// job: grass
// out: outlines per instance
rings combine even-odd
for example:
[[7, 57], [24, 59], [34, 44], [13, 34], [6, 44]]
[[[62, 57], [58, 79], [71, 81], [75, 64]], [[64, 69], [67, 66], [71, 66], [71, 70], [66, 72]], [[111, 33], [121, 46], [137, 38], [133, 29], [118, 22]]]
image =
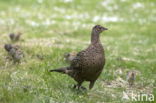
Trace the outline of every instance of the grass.
[[[1, 55], [0, 64], [0, 102], [3, 103], [60, 103], [94, 103], [109, 102], [114, 103], [119, 102], [133, 102], [130, 100], [126, 100], [122, 99], [124, 92], [134, 91], [135, 93], [156, 94], [156, 89], [155, 91], [156, 83], [156, 33], [155, 29], [156, 25], [156, 21], [155, 17], [156, 13], [156, 6], [155, 8], [156, 1], [152, 0], [102, 0], [56, 0], [58, 1], [50, 0], [1, 0], [0, 3], [0, 45], [0, 57]], [[79, 51], [87, 47], [90, 40], [90, 33], [91, 29], [95, 24], [99, 24], [109, 28], [109, 30], [101, 34], [101, 41], [105, 48], [106, 57], [107, 61], [103, 72], [92, 90], [84, 92], [82, 91], [73, 90], [70, 86], [76, 82], [68, 76], [55, 73], [49, 73], [48, 70], [62, 66], [69, 65], [64, 61], [63, 54], [67, 52]], [[12, 32], [23, 32], [22, 40], [14, 44], [20, 45], [26, 55], [21, 64], [15, 65], [10, 61], [6, 59], [7, 54], [3, 48], [4, 43], [11, 43], [7, 35]], [[138, 72], [134, 88], [130, 88], [123, 83], [119, 84], [121, 80], [126, 81], [126, 71], [134, 70]], [[37, 55], [43, 56], [43, 60], [38, 60]], [[107, 86], [107, 82], [111, 82], [111, 87]], [[88, 83], [82, 84], [87, 87]], [[122, 73], [117, 74], [120, 69]]]

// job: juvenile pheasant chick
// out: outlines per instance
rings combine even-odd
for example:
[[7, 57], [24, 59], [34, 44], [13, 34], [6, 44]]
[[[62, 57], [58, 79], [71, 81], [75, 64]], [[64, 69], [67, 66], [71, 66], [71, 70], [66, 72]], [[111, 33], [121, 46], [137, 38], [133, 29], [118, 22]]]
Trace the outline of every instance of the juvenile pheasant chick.
[[127, 80], [129, 84], [130, 87], [134, 85], [134, 83], [136, 76], [135, 72], [131, 71], [130, 70], [127, 74]]
[[72, 53], [68, 53], [64, 54], [65, 61], [69, 63], [71, 63], [74, 58], [76, 57], [77, 53], [78, 52], [70, 52]]
[[16, 63], [18, 62], [19, 64], [20, 61], [24, 56], [23, 52], [20, 50], [19, 46], [9, 44], [5, 44], [4, 47], [7, 52], [8, 52], [9, 56], [11, 56], [15, 64]]
[[10, 40], [13, 42], [19, 41], [20, 38], [22, 34], [20, 32], [16, 34], [14, 33], [9, 34]]

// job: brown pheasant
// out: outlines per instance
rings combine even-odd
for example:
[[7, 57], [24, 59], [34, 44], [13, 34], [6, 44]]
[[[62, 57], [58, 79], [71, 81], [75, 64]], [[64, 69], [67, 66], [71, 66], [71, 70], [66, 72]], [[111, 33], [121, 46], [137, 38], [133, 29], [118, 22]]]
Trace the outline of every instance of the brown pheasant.
[[108, 29], [99, 25], [97, 25], [92, 28], [91, 37], [91, 43], [87, 49], [80, 51], [72, 61], [70, 66], [68, 67], [64, 67], [52, 70], [49, 71], [52, 72], [58, 72], [62, 73], [67, 74], [73, 78], [74, 78], [75, 82], [76, 80], [78, 84], [73, 87], [77, 87], [78, 89], [82, 87], [83, 88], [82, 86], [81, 86], [84, 81], [88, 81], [90, 82], [89, 89], [91, 89], [93, 87], [95, 82], [101, 73], [103, 69], [105, 64], [105, 60], [104, 51], [103, 47], [100, 41], [100, 33], [101, 33], [105, 30], [107, 30]]

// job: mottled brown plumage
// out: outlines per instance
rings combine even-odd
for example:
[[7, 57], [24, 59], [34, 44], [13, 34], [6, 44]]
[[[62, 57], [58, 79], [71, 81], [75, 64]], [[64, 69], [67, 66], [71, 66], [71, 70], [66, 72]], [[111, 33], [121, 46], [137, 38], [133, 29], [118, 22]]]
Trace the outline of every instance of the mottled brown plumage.
[[20, 32], [16, 33], [18, 34], [12, 33], [9, 34], [10, 40], [14, 42], [19, 41], [20, 37], [21, 37], [21, 33]]
[[20, 61], [24, 56], [24, 55], [19, 46], [16, 45], [6, 44], [5, 43], [4, 47], [7, 52], [8, 52], [9, 56], [11, 56], [14, 62], [15, 63], [19, 63]]
[[64, 56], [65, 60], [67, 63], [71, 63], [76, 56], [77, 56], [77, 52], [71, 52], [69, 53], [65, 53]]
[[77, 55], [72, 61], [70, 66], [69, 67], [65, 67], [52, 70], [49, 71], [54, 72], [59, 72], [67, 74], [73, 78], [74, 78], [75, 82], [76, 80], [78, 84], [74, 87], [78, 87], [78, 89], [80, 88], [82, 83], [85, 81], [89, 81], [90, 83], [89, 88], [91, 89], [93, 86], [95, 82], [101, 73], [103, 69], [105, 64], [105, 60], [104, 51], [103, 47], [100, 41], [100, 33], [108, 29], [98, 25], [97, 25], [93, 27], [91, 34], [91, 43], [87, 49], [83, 50], [77, 54]]
[[136, 77], [136, 73], [133, 71], [129, 71], [127, 74], [127, 80], [129, 84], [130, 87], [134, 85], [134, 82]]

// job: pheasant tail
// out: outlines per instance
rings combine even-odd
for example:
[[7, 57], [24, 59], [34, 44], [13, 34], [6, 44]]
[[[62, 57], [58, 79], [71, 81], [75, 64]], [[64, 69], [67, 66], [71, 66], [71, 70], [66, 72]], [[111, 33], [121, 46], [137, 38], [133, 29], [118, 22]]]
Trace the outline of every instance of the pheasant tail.
[[61, 68], [55, 69], [48, 71], [51, 72], [57, 72], [65, 74], [68, 74], [74, 71], [71, 69], [69, 68], [71, 67], [63, 67]]

